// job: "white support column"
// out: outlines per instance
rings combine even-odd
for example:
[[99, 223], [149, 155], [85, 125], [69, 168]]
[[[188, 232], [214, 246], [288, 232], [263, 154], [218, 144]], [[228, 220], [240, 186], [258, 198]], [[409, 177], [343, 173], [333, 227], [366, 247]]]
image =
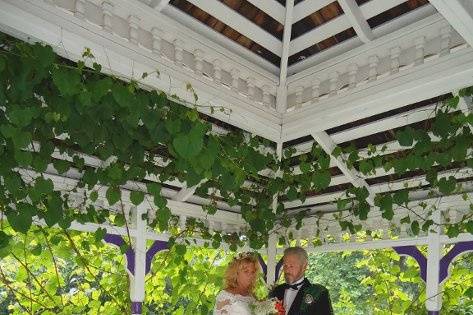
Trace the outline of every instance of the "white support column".
[[[274, 232], [269, 235], [268, 241], [267, 252], [268, 257], [267, 260], [267, 284], [270, 285], [274, 284], [275, 280], [276, 272], [276, 266], [277, 262], [276, 259], [278, 239], [277, 235]], [[278, 142], [276, 152], [280, 161], [282, 158], [282, 142]], [[275, 194], [273, 201], [273, 210], [275, 213], [278, 205], [278, 194]], [[281, 176], [281, 172], [279, 169], [276, 176]]]
[[134, 209], [133, 222], [133, 226], [136, 230], [136, 234], [133, 238], [133, 249], [135, 254], [134, 261], [134, 271], [133, 275], [130, 275], [130, 299], [132, 303], [132, 307], [131, 314], [142, 314], [142, 307], [145, 295], [145, 279], [146, 257], [146, 229], [147, 225], [145, 220], [143, 220], [143, 214], [147, 213], [146, 204], [142, 203]]
[[287, 87], [286, 83], [287, 75], [289, 52], [289, 48], [291, 40], [292, 20], [293, 16], [294, 0], [287, 0], [286, 3], [285, 21], [284, 24], [283, 41], [281, 57], [279, 84], [277, 91], [276, 102], [276, 108], [279, 113], [284, 113], [287, 109]]
[[374, 206], [374, 194], [371, 190], [369, 186], [366, 182], [358, 173], [355, 169], [349, 169], [345, 162], [344, 162], [340, 156], [336, 157], [333, 156], [332, 153], [336, 146], [336, 144], [333, 140], [324, 130], [320, 132], [314, 132], [311, 134], [314, 139], [322, 148], [325, 152], [335, 160], [336, 165], [355, 187], [366, 187], [369, 193], [369, 197], [367, 198], [367, 202], [372, 206]]
[[441, 224], [441, 210], [436, 210], [432, 216], [432, 220], [436, 223], [430, 227], [428, 234], [428, 245], [427, 266], [426, 289], [426, 307], [430, 315], [431, 314], [438, 314], [442, 306], [442, 300], [441, 287], [439, 283], [440, 263], [442, 256], [441, 227], [436, 224]]

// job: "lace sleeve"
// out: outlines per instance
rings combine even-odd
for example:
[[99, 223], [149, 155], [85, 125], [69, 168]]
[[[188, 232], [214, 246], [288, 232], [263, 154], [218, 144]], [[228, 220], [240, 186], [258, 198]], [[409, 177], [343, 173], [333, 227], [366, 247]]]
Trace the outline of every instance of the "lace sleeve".
[[230, 309], [233, 302], [230, 296], [224, 293], [225, 292], [220, 292], [217, 296], [214, 311], [214, 315], [230, 315]]

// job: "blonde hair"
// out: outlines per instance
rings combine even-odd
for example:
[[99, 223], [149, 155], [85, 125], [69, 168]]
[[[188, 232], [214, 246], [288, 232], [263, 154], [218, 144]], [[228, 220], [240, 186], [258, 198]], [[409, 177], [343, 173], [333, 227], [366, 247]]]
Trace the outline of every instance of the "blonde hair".
[[[252, 253], [241, 253], [230, 262], [226, 270], [224, 280], [224, 286], [225, 290], [238, 288], [238, 272], [243, 269], [244, 264], [253, 264], [254, 268], [255, 268], [256, 274], [260, 271], [259, 263], [258, 259], [256, 255]], [[257, 277], [255, 276], [250, 286], [249, 291], [252, 295], [256, 284]]]

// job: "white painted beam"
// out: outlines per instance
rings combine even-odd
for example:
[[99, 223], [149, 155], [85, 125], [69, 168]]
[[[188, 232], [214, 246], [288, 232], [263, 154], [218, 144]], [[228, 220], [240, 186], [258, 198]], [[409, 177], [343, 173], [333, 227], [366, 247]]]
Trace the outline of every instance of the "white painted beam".
[[419, 246], [427, 244], [427, 237], [412, 237], [414, 238], [409, 238], [393, 240], [376, 240], [360, 242], [351, 242], [342, 243], [326, 244], [312, 248], [306, 250], [309, 252], [317, 253], [330, 252], [349, 251], [366, 250], [370, 250], [390, 248], [397, 246]]
[[203, 180], [198, 184], [188, 188], [186, 184], [172, 199], [178, 201], [184, 202], [188, 200], [195, 192], [198, 187], [203, 184], [206, 180]]
[[318, 105], [296, 112], [289, 113], [283, 117], [283, 128], [282, 137], [284, 141], [288, 141], [309, 135], [313, 132], [330, 129], [336, 126], [374, 115], [450, 92], [455, 89], [473, 84], [473, 49], [466, 48], [457, 52], [420, 66], [404, 71], [403, 75], [389, 80], [385, 80], [358, 89], [355, 93], [341, 97], [320, 101]]
[[351, 23], [359, 38], [365, 43], [369, 42], [373, 40], [373, 33], [371, 29], [357, 4], [354, 0], [340, 0], [338, 1], [344, 12], [347, 17]]
[[279, 84], [277, 92], [276, 101], [276, 107], [279, 113], [283, 113], [287, 110], [287, 86], [286, 84], [289, 52], [291, 40], [292, 20], [294, 0], [286, 0], [286, 11], [284, 27], [283, 39], [283, 43], [281, 55], [280, 73], [279, 80]]
[[320, 42], [329, 37], [339, 33], [351, 27], [350, 22], [346, 15], [341, 15], [330, 21], [321, 25], [318, 27], [302, 35], [291, 41], [291, 46], [289, 51], [289, 55], [291, 56], [315, 44]]
[[[189, 0], [189, 2], [200, 8], [219, 20], [237, 31], [280, 57], [281, 56], [282, 44], [278, 39], [271, 34], [267, 32], [257, 25], [250, 21], [221, 2], [214, 0], [198, 1], [200, 0]], [[214, 32], [214, 30], [210, 30], [208, 31]]]
[[256, 7], [263, 11], [270, 16], [280, 23], [280, 24], [285, 25], [285, 12], [287, 8], [287, 3], [286, 5], [286, 9], [278, 2], [274, 0], [247, 0]]
[[[182, 25], [202, 35], [200, 41], [204, 42], [208, 46], [216, 50], [218, 46], [233, 52], [237, 55], [247, 60], [251, 63], [260, 66], [254, 69], [257, 71], [261, 68], [272, 74], [272, 78], [276, 83], [277, 79], [277, 75], [279, 72], [279, 68], [265, 59], [235, 42], [218, 32], [209, 32], [208, 26], [190, 16], [176, 8], [172, 6], [167, 6], [162, 12], [167, 17], [177, 22], [176, 25]], [[207, 42], [215, 43], [211, 47]], [[210, 39], [206, 42], [204, 38]]]
[[[398, 128], [407, 125], [415, 123], [435, 117], [435, 110], [438, 105], [437, 103], [433, 103], [433, 104], [401, 113], [348, 129], [330, 135], [333, 141], [338, 144], [365, 137], [380, 132]], [[304, 154], [310, 151], [314, 141], [308, 141], [294, 146], [296, 151], [293, 156]], [[403, 148], [398, 146], [393, 143], [389, 148], [391, 151], [395, 148]], [[384, 144], [378, 146], [380, 150]]]
[[445, 17], [445, 18], [451, 25], [465, 40], [470, 46], [473, 46], [473, 2], [470, 0], [430, 0], [430, 2], [437, 10], [441, 14]]
[[356, 187], [364, 187], [369, 191], [369, 196], [367, 199], [368, 203], [372, 206], [374, 206], [374, 192], [373, 194], [370, 187], [358, 172], [354, 169], [349, 169], [345, 162], [341, 158], [340, 156], [336, 157], [332, 156], [332, 152], [337, 147], [335, 143], [325, 131], [315, 132], [311, 134], [315, 140], [322, 148], [327, 154], [335, 159], [337, 166], [342, 172], [352, 183]]
[[[360, 38], [354, 37], [320, 52], [290, 66], [288, 72], [291, 76], [291, 82], [305, 76], [310, 72], [314, 73], [315, 69], [326, 68], [328, 63], [336, 64], [349, 56], [360, 55], [370, 52], [370, 54], [377, 45], [373, 42], [382, 43], [391, 43], [397, 37], [411, 33], [415, 28], [423, 27], [420, 21], [432, 15], [436, 16], [440, 16], [432, 5], [427, 5], [405, 14], [391, 21], [381, 25], [372, 30], [375, 38], [369, 45], [364, 45]], [[372, 0], [360, 7], [360, 8], [366, 19], [373, 14], [369, 12], [365, 14], [365, 7], [369, 4], [377, 2]], [[380, 0], [382, 4], [385, 0]]]
[[405, 0], [372, 0], [360, 6], [360, 9], [362, 13], [366, 20], [390, 9], [405, 2]]
[[[217, 86], [204, 77], [177, 66], [172, 62], [160, 58], [147, 49], [132, 44], [98, 28], [86, 21], [79, 20], [63, 10], [47, 5], [43, 1], [29, 2], [19, 0], [17, 1], [0, 1], [0, 30], [18, 38], [31, 41], [40, 41], [51, 45], [58, 54], [73, 61], [80, 59], [85, 46], [91, 48], [95, 57], [95, 61], [103, 65], [103, 71], [122, 78], [130, 78], [132, 73], [153, 72], [158, 68], [162, 76], [148, 76], [144, 81], [143, 88], [165, 91], [175, 95], [185, 104], [194, 103], [193, 97], [185, 87], [187, 83], [191, 83], [199, 97], [199, 101], [206, 105], [197, 109], [216, 118], [244, 129], [268, 139], [275, 140], [280, 138], [280, 118], [276, 117], [276, 113], [266, 116], [266, 111], [250, 105], [250, 100], [246, 97], [229, 91], [223, 86]], [[143, 14], [148, 19], [159, 17], [172, 31], [176, 31], [169, 18], [153, 10], [141, 2], [125, 2], [121, 0], [116, 0], [120, 5], [129, 6], [130, 10], [137, 9], [141, 15], [143, 10], [148, 9], [148, 15]], [[244, 65], [245, 70], [254, 68], [256, 72], [265, 72], [254, 64], [249, 63], [215, 44], [204, 42], [220, 56], [229, 54], [236, 58], [240, 66]], [[197, 41], [201, 41], [203, 37], [192, 31], [186, 29], [187, 35], [192, 44], [198, 45]], [[211, 106], [231, 108], [231, 116], [226, 112], [216, 111], [212, 114], [209, 110]], [[273, 122], [258, 119], [260, 114], [252, 115], [248, 113], [255, 110], [268, 118], [273, 117]], [[272, 133], [272, 135], [261, 135], [258, 130]], [[238, 107], [241, 102], [245, 103], [244, 107]]]
[[157, 10], [159, 12], [161, 11], [169, 4], [170, 0], [160, 0], [160, 2], [156, 5], [155, 10]]

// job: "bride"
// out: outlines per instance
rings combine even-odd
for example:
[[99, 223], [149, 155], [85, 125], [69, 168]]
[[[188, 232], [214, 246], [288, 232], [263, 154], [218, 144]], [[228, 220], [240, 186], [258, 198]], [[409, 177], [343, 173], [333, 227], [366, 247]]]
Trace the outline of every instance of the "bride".
[[254, 294], [254, 289], [259, 269], [259, 263], [255, 254], [251, 253], [241, 253], [231, 261], [226, 270], [225, 275], [225, 288], [217, 295], [215, 304], [214, 315], [251, 315], [250, 304], [255, 301]]

